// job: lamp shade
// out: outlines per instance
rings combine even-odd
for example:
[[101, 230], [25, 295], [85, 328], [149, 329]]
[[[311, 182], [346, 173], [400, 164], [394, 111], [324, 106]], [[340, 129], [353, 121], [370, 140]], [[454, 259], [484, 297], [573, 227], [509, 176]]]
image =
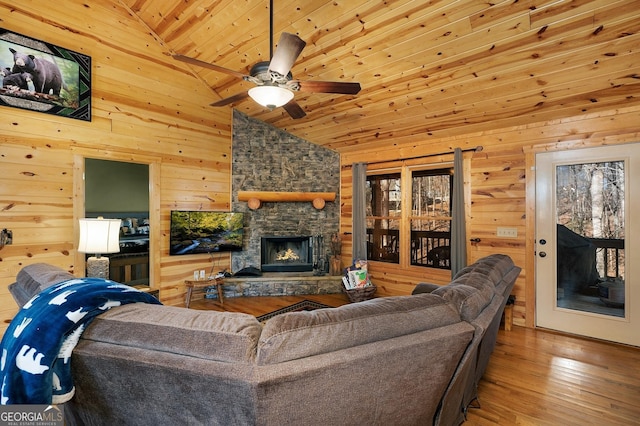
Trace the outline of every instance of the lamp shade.
[[80, 234], [78, 247], [78, 251], [84, 253], [96, 254], [111, 253], [115, 253], [120, 251], [119, 241], [120, 223], [120, 219], [86, 218], [79, 220], [80, 230]]
[[285, 88], [274, 86], [259, 86], [252, 88], [248, 92], [249, 96], [255, 101], [261, 105], [266, 107], [272, 109], [282, 106], [289, 102], [294, 96], [293, 92]]

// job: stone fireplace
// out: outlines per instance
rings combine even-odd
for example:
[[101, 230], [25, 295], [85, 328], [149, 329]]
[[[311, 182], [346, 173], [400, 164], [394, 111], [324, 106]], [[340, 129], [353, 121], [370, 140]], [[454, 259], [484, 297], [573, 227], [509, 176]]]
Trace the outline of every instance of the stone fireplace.
[[[247, 267], [255, 267], [262, 270], [262, 276], [250, 277], [245, 276], [225, 278], [223, 285], [225, 297], [247, 296], [267, 296], [339, 293], [341, 289], [341, 278], [320, 273], [314, 269], [314, 264], [324, 264], [321, 260], [328, 255], [328, 243], [331, 234], [339, 231], [340, 217], [340, 157], [338, 153], [295, 136], [234, 110], [233, 115], [232, 170], [232, 211], [245, 212], [245, 221], [243, 250], [231, 254], [231, 273]], [[337, 200], [328, 202], [322, 209], [315, 209], [311, 202], [265, 202], [255, 210], [251, 210], [246, 201], [238, 201], [238, 191], [321, 192], [334, 192], [338, 194]], [[217, 297], [213, 292], [206, 297]]]
[[[306, 276], [313, 270], [314, 258], [319, 265], [328, 255], [328, 244], [331, 234], [339, 232], [340, 220], [340, 157], [339, 153], [300, 138], [234, 110], [233, 115], [232, 170], [232, 211], [245, 212], [245, 222], [243, 250], [232, 254], [232, 273], [247, 267], [254, 267], [270, 274], [282, 272], [282, 266], [297, 269], [289, 273], [300, 272]], [[334, 192], [339, 195], [336, 200], [329, 202], [321, 209], [315, 209], [311, 202], [265, 202], [257, 210], [251, 210], [245, 201], [238, 201], [238, 191], [321, 192]], [[264, 260], [264, 238], [274, 238], [274, 242], [282, 243], [281, 238], [293, 237], [310, 236], [298, 256], [302, 257], [304, 266]], [[319, 244], [314, 244], [317, 236], [322, 237]], [[272, 266], [261, 267], [265, 263]]]
[[313, 270], [313, 255], [311, 237], [307, 236], [263, 236], [261, 239], [261, 270], [264, 272], [305, 272]]

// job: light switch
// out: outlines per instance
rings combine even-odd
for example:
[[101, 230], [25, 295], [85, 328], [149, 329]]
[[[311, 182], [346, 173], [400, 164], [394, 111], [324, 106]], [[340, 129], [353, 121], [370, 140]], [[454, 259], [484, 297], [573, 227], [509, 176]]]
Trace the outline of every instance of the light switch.
[[509, 227], [497, 227], [497, 235], [498, 237], [511, 238], [517, 238], [518, 234], [517, 228]]

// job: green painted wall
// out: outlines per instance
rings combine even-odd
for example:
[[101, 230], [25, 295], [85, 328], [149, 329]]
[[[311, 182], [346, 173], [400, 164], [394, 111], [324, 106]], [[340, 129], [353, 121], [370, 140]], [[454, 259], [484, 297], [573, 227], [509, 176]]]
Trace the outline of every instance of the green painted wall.
[[149, 212], [149, 170], [147, 164], [140, 164], [105, 160], [87, 159], [85, 161], [85, 211], [89, 213], [96, 212], [100, 213], [133, 212]]

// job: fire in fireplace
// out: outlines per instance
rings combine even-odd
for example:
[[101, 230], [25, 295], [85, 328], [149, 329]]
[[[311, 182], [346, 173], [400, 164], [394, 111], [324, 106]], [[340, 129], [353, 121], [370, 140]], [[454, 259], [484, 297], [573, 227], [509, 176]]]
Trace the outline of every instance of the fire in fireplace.
[[311, 237], [307, 236], [270, 236], [261, 238], [261, 270], [264, 272], [300, 272], [313, 270], [313, 253], [311, 241]]

